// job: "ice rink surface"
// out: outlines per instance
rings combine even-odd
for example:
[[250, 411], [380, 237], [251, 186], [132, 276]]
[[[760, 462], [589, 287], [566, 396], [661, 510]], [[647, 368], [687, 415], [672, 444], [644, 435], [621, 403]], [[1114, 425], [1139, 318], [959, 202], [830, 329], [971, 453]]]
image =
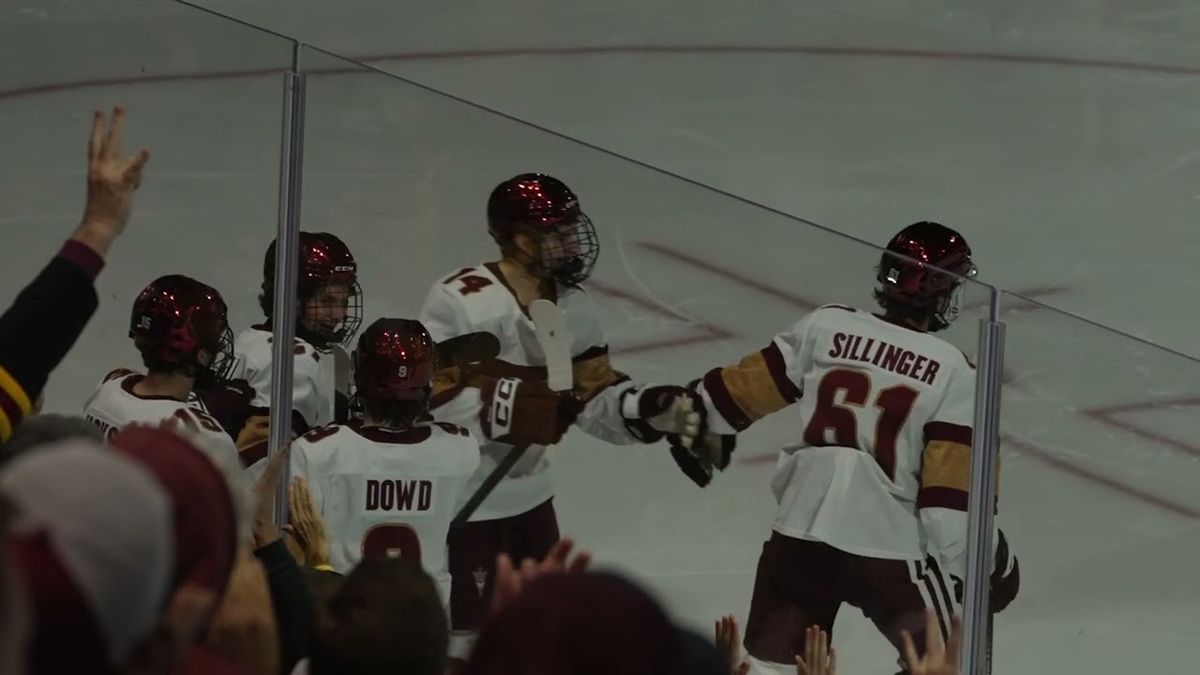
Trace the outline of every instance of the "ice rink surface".
[[[936, 219], [962, 230], [976, 250], [982, 280], [1030, 299], [1002, 295], [1007, 344], [1001, 520], [1023, 564], [1023, 594], [996, 624], [996, 673], [1194, 673], [1200, 650], [1192, 636], [1197, 607], [1200, 366], [1193, 359], [1196, 223], [1200, 186], [1200, 12], [1183, 2], [751, 2], [466, 2], [428, 3], [207, 0], [207, 6], [403, 76], [428, 90], [306, 48], [300, 62], [309, 72], [302, 227], [340, 233], [360, 259], [368, 317], [414, 314], [431, 282], [494, 254], [481, 217], [487, 193], [498, 180], [529, 169], [553, 173], [573, 186], [602, 234], [601, 260], [592, 290], [606, 319], [617, 366], [639, 380], [683, 381], [762, 346], [770, 336], [822, 302], [869, 305], [876, 250], [783, 215], [787, 213], [875, 243], [912, 220]], [[178, 271], [209, 282], [226, 294], [238, 329], [256, 320], [263, 250], [275, 232], [282, 69], [292, 56], [286, 40], [163, 2], [47, 2], [0, 4], [0, 124], [4, 128], [0, 220], [8, 300], [55, 248], [79, 214], [84, 141], [90, 109], [119, 102], [130, 107], [130, 144], [149, 146], [153, 155], [133, 223], [101, 278], [102, 309], [47, 391], [49, 409], [76, 412], [105, 371], [137, 362], [125, 332], [132, 295], [154, 276]], [[785, 411], [744, 435], [732, 468], [704, 492], [678, 474], [663, 448], [610, 448], [576, 432], [555, 452], [562, 526], [602, 558], [647, 582], [681, 620], [701, 628], [728, 611], [744, 617], [760, 544], [769, 532], [774, 505], [768, 487], [776, 447], [795, 439], [799, 422]], [[845, 609], [835, 631], [844, 673], [894, 673], [891, 650], [856, 610]], [[947, 337], [972, 354], [989, 289], [968, 288], [963, 315]], [[1182, 355], [1135, 341], [1046, 305], [1164, 344]], [[432, 88], [540, 126], [559, 136], [440, 95]], [[743, 201], [612, 155], [616, 153], [749, 200]]]

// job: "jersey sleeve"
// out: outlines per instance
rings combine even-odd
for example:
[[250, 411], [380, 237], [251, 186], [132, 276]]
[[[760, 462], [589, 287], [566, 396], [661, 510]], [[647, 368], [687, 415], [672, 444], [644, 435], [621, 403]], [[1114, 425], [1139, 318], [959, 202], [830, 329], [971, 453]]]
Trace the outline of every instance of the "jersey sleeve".
[[569, 316], [573, 319], [570, 329], [572, 333], [573, 377], [575, 395], [587, 403], [574, 422], [577, 426], [590, 435], [613, 444], [630, 444], [657, 440], [661, 436], [639, 421], [627, 422], [621, 414], [621, 402], [625, 394], [636, 387], [629, 377], [615, 370], [612, 364], [606, 338], [595, 303], [585, 290], [579, 289], [574, 297], [574, 309]]
[[974, 373], [963, 359], [963, 364], [955, 369], [937, 409], [924, 428], [924, 448], [922, 454], [921, 486], [917, 498], [918, 508], [935, 507], [967, 511], [967, 493], [970, 480], [970, 470], [975, 381]]
[[943, 568], [951, 575], [960, 579], [965, 577], [967, 533], [967, 513], [971, 468], [975, 381], [974, 371], [964, 359], [955, 371], [937, 411], [924, 428], [925, 446], [922, 453], [921, 483], [918, 492], [917, 504], [931, 554], [936, 555]]
[[779, 334], [764, 348], [748, 355], [736, 364], [711, 370], [701, 380], [698, 390], [705, 405], [710, 432], [721, 434], [733, 434], [748, 428], [752, 423], [793, 403], [802, 395], [802, 375], [807, 369], [811, 350], [807, 343], [812, 314], [786, 331]]

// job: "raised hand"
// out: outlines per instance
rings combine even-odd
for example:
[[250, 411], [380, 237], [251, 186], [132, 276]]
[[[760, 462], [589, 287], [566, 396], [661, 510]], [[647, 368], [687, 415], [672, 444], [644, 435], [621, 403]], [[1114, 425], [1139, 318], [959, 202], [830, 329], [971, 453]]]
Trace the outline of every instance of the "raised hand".
[[571, 554], [575, 543], [569, 538], [563, 538], [556, 543], [541, 562], [526, 558], [518, 568], [507, 554], [500, 554], [497, 558], [494, 587], [491, 604], [492, 611], [497, 612], [519, 596], [525, 585], [546, 574], [565, 573], [583, 573], [591, 563], [591, 554], [587, 551], [579, 551], [572, 559]]
[[124, 108], [116, 107], [113, 111], [110, 123], [100, 110], [94, 113], [88, 148], [87, 197], [82, 221], [73, 238], [90, 247], [103, 256], [114, 239], [124, 231], [131, 213], [133, 192], [141, 185], [143, 169], [149, 158], [149, 150], [143, 149], [131, 156], [123, 155], [120, 148], [125, 116]]
[[304, 551], [307, 565], [313, 567], [328, 565], [330, 560], [330, 548], [327, 529], [323, 520], [314, 507], [314, 500], [304, 477], [295, 477], [289, 487], [289, 496], [292, 530], [298, 542]]
[[956, 663], [962, 636], [962, 625], [961, 618], [957, 616], [952, 617], [950, 638], [948, 644], [943, 644], [941, 633], [936, 614], [933, 609], [927, 609], [925, 630], [926, 648], [924, 656], [918, 656], [912, 637], [907, 631], [902, 631], [905, 658], [911, 675], [959, 675]]
[[280, 534], [273, 517], [274, 500], [282, 472], [287, 463], [291, 447], [290, 443], [281, 448], [270, 461], [261, 475], [255, 487], [257, 506], [253, 531], [254, 547], [260, 548], [278, 539]]
[[740, 633], [736, 618], [731, 615], [725, 615], [716, 621], [714, 627], [716, 648], [726, 659], [729, 664], [731, 675], [740, 675], [749, 671], [749, 662], [743, 663], [741, 652]]
[[836, 675], [836, 650], [830, 646], [829, 635], [819, 626], [815, 625], [806, 629], [805, 652], [803, 656], [795, 655], [798, 675]]

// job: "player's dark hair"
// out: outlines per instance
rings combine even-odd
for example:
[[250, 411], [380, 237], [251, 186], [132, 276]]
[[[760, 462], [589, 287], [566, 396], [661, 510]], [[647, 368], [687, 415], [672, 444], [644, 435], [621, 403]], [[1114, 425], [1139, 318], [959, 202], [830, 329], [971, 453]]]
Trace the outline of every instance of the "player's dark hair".
[[406, 428], [413, 425], [428, 413], [429, 407], [428, 399], [417, 401], [402, 401], [361, 397], [361, 401], [364, 411], [369, 419], [374, 423], [399, 428]]
[[874, 297], [879, 306], [884, 310], [885, 316], [909, 325], [918, 326], [931, 326], [935, 309], [918, 307], [898, 301], [886, 295], [877, 288], [874, 292]]
[[195, 365], [188, 363], [171, 363], [155, 357], [152, 355], [142, 353], [142, 361], [148, 373], [157, 374], [185, 375], [191, 377], [195, 377], [197, 373], [197, 369]]
[[315, 675], [391, 675], [399, 672], [408, 675], [442, 675], [446, 664], [449, 639], [449, 625], [436, 587], [431, 577], [416, 562], [405, 559], [374, 558], [363, 560], [344, 580], [341, 587], [328, 604], [316, 628], [310, 656], [310, 674]]

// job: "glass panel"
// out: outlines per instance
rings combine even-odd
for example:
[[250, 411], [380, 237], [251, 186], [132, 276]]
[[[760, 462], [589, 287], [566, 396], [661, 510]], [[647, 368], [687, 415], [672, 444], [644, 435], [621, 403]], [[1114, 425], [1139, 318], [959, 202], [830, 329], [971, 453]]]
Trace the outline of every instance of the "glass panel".
[[[599, 232], [601, 254], [594, 276], [585, 283], [611, 350], [613, 366], [642, 382], [686, 382], [765, 346], [774, 335], [823, 303], [838, 302], [871, 309], [878, 248], [716, 191], [314, 51], [305, 51], [302, 61], [309, 74], [303, 215], [304, 230], [331, 230], [344, 238], [359, 260], [368, 323], [382, 316], [416, 317], [430, 288], [465, 268], [499, 258], [487, 231], [485, 202], [496, 183], [521, 172], [540, 171], [559, 177], [574, 189]], [[776, 504], [769, 485], [779, 447], [798, 441], [800, 420], [794, 408], [757, 423], [742, 438], [733, 465], [703, 492], [681, 475], [663, 445], [614, 448], [575, 429], [550, 454], [560, 528], [596, 553], [602, 564], [629, 572], [655, 590], [681, 620], [707, 633], [718, 614], [735, 613], [745, 620], [760, 546], [770, 532]], [[882, 672], [895, 665], [895, 654], [872, 626], [856, 612], [845, 611], [837, 629], [857, 646], [845, 654], [848, 672]], [[966, 288], [963, 313], [947, 339], [971, 355], [976, 351], [978, 318], [985, 314], [987, 287]], [[508, 321], [498, 321], [496, 330], [510, 330]], [[504, 358], [520, 361], [511, 348]]]
[[7, 240], [0, 257], [7, 280], [2, 300], [6, 305], [56, 251], [81, 217], [86, 165], [85, 151], [92, 111], [122, 105], [128, 110], [123, 150], [129, 154], [145, 146], [151, 154], [126, 233], [117, 241], [97, 282], [101, 305], [77, 344], [51, 378], [46, 391], [46, 411], [79, 414], [105, 374], [118, 367], [145, 370], [129, 335], [131, 307], [137, 294], [159, 275], [182, 274], [217, 288], [226, 301], [234, 334], [261, 319], [258, 307], [264, 249], [275, 231], [279, 164], [281, 69], [291, 61], [291, 42], [183, 5], [157, 2], [129, 2], [110, 7], [91, 3], [50, 3], [35, 10], [4, 16], [3, 43], [22, 52], [27, 66], [10, 68], [0, 103], [0, 119], [9, 133], [5, 142], [6, 180], [0, 182]]
[[[1029, 672], [1067, 664], [1078, 672], [1179, 671], [1195, 661], [1198, 650], [1186, 626], [1200, 597], [1190, 572], [1200, 558], [1196, 537], [1200, 514], [1195, 488], [1200, 475], [1196, 406], [1200, 399], [1200, 363], [1006, 292], [1001, 300], [1008, 334], [1002, 423], [1004, 460], [999, 519], [1023, 565], [1022, 595], [995, 623], [996, 672]], [[1136, 637], [1125, 629], [1137, 625]]]

